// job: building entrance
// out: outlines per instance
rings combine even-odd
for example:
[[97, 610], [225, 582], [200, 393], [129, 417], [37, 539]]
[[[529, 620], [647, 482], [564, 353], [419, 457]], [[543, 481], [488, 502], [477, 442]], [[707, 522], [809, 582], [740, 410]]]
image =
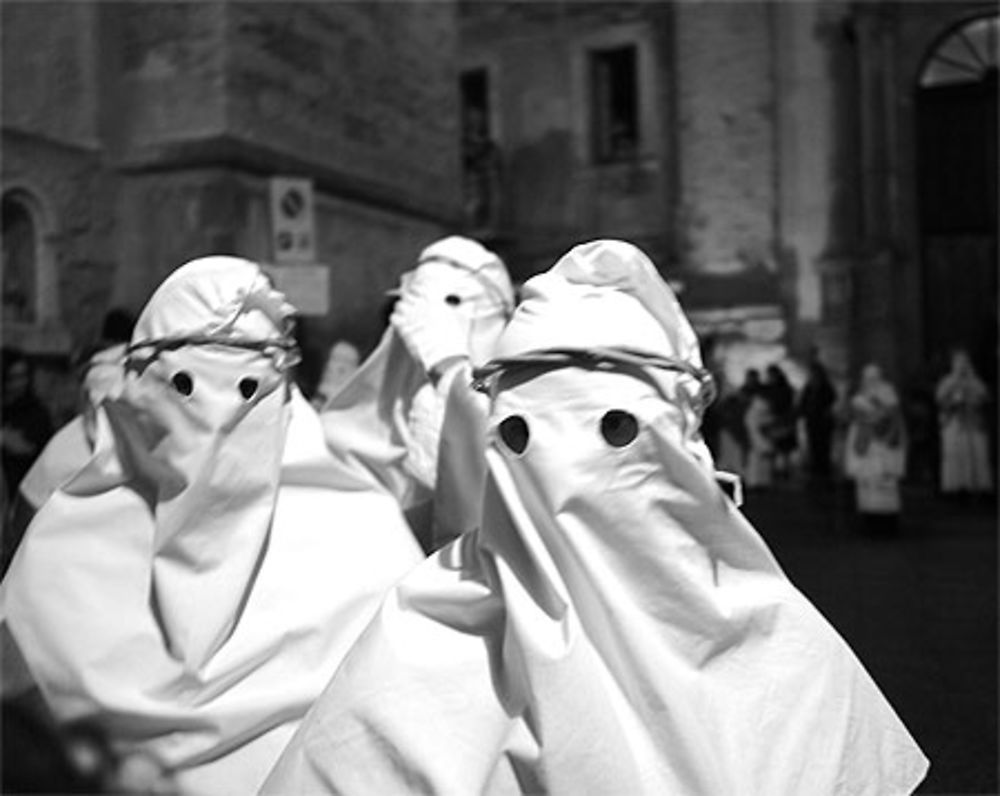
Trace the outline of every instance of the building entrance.
[[944, 372], [949, 349], [960, 346], [969, 350], [981, 375], [995, 386], [998, 354], [997, 137], [997, 50], [998, 16], [969, 21], [941, 40], [925, 64], [916, 93], [920, 224], [925, 337], [924, 348], [938, 373]]

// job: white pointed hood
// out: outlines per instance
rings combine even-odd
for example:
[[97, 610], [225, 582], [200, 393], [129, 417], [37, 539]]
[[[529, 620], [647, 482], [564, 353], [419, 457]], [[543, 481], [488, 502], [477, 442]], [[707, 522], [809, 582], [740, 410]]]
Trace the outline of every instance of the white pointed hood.
[[[266, 542], [276, 500], [290, 407], [289, 367], [295, 363], [295, 344], [291, 334], [293, 309], [254, 262], [217, 256], [194, 261], [174, 271], [155, 292], [138, 319], [128, 351], [122, 401], [109, 404], [109, 418], [123, 436], [139, 435], [131, 464], [155, 503], [156, 526], [151, 596], [169, 649], [192, 670], [201, 667], [228, 637], [237, 621]], [[234, 508], [239, 510], [240, 522], [234, 522]]]
[[[415, 359], [394, 327], [390, 326], [373, 352], [320, 413], [330, 445], [370, 471], [374, 479], [408, 508], [430, 500], [437, 476], [437, 453], [445, 410], [445, 396], [437, 393], [422, 364]], [[422, 249], [415, 267], [403, 274], [398, 291], [400, 295], [418, 294], [428, 299], [430, 307], [453, 316], [473, 364], [483, 364], [492, 356], [497, 340], [513, 310], [514, 294], [505, 263], [493, 252], [474, 240], [460, 236], [447, 236]]]

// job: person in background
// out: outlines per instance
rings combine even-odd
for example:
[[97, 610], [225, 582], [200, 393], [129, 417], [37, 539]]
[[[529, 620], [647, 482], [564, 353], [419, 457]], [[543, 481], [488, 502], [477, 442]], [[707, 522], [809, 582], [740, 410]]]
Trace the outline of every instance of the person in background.
[[[721, 447], [721, 423], [720, 400], [727, 387], [724, 364], [716, 354], [718, 343], [712, 335], [707, 335], [701, 339], [701, 357], [717, 387], [716, 399], [706, 408], [702, 420], [702, 436], [714, 457], [719, 458]], [[740, 471], [728, 469], [735, 474]]]
[[479, 526], [438, 551], [396, 584], [284, 752], [262, 788], [262, 794], [505, 794], [532, 793], [655, 796], [663, 794], [907, 794], [923, 780], [928, 761], [846, 643], [784, 574], [763, 541], [720, 487], [698, 424], [712, 393], [711, 378], [701, 364], [696, 336], [668, 285], [642, 251], [623, 241], [601, 240], [574, 247], [547, 272], [527, 281], [522, 301], [476, 381], [489, 398], [488, 481]]
[[175, 791], [169, 778], [156, 765], [142, 767], [142, 759], [117, 759], [102, 729], [85, 720], [65, 723], [58, 723], [44, 707], [34, 702], [42, 698], [36, 693], [29, 699], [4, 699], [1, 706], [4, 743], [0, 745], [2, 760], [0, 767], [0, 792], [7, 794], [128, 794], [132, 796], [173, 796]]
[[369, 472], [375, 481], [402, 506], [421, 545], [428, 553], [475, 524], [485, 473], [482, 439], [486, 411], [480, 396], [471, 389], [472, 367], [486, 362], [514, 307], [514, 292], [505, 264], [496, 254], [470, 238], [448, 235], [421, 250], [415, 267], [402, 275], [398, 299], [392, 306], [390, 323], [377, 347], [343, 388], [322, 408], [321, 417], [330, 446]]
[[991, 400], [988, 388], [975, 371], [968, 353], [963, 349], [956, 349], [951, 353], [950, 371], [936, 384], [935, 397], [939, 415], [940, 441], [940, 489], [944, 495], [990, 493], [993, 488], [993, 474], [990, 460], [985, 411]]
[[49, 440], [21, 480], [11, 502], [3, 528], [0, 552], [0, 575], [6, 572], [28, 525], [36, 512], [58, 487], [78, 472], [89, 460], [92, 454], [96, 432], [96, 410], [105, 399], [114, 397], [123, 377], [124, 345], [96, 352], [86, 365], [81, 387], [81, 412], [56, 432]]
[[463, 108], [462, 129], [462, 163], [464, 220], [470, 228], [482, 230], [496, 224], [499, 218], [501, 163], [500, 149], [490, 135], [487, 118], [483, 109], [475, 107]]
[[855, 482], [856, 508], [867, 530], [886, 531], [897, 529], [901, 507], [900, 481], [905, 474], [906, 438], [902, 410], [896, 389], [883, 375], [880, 367], [872, 362], [863, 368], [859, 386], [849, 401], [849, 423], [845, 449], [845, 474]]
[[121, 307], [114, 307], [107, 312], [103, 320], [100, 336], [97, 342], [92, 348], [90, 356], [94, 353], [128, 343], [131, 338], [135, 323], [135, 318], [131, 312]]
[[782, 368], [776, 364], [771, 364], [766, 367], [763, 385], [763, 393], [770, 407], [771, 419], [767, 431], [772, 443], [772, 466], [774, 477], [786, 481], [791, 476], [791, 457], [797, 447], [797, 420], [795, 410], [795, 392]]
[[830, 478], [832, 471], [832, 441], [835, 425], [834, 407], [837, 401], [837, 394], [825, 367], [814, 351], [808, 363], [808, 375], [797, 400], [796, 413], [803, 421], [808, 452], [808, 470], [812, 478], [825, 481]]
[[730, 472], [745, 479], [747, 455], [749, 440], [745, 418], [749, 402], [747, 395], [743, 390], [736, 388], [724, 381], [719, 397], [714, 404], [717, 427], [717, 445], [716, 462], [720, 470]]
[[235, 257], [215, 256], [190, 261], [165, 278], [140, 315], [124, 358], [118, 396], [96, 408], [94, 450], [86, 465], [54, 491], [35, 514], [0, 586], [0, 643], [5, 664], [0, 674], [4, 698], [37, 691], [59, 723], [86, 720], [104, 731], [116, 759], [154, 763], [183, 796], [253, 793], [353, 641], [375, 611], [384, 591], [423, 557], [395, 501], [373, 487], [367, 474], [335, 457], [326, 446], [319, 418], [295, 385], [291, 372], [299, 356], [292, 333], [295, 312], [257, 263]]
[[313, 407], [319, 411], [329, 402], [340, 388], [349, 381], [351, 377], [358, 368], [360, 360], [360, 352], [354, 344], [346, 340], [336, 340], [330, 348], [321, 378], [311, 401]]
[[33, 365], [23, 352], [13, 347], [4, 347], [0, 353], [0, 367], [2, 371], [2, 406], [0, 446], [2, 450], [2, 462], [6, 493], [10, 497], [16, 495], [19, 484], [52, 435], [54, 429], [49, 411], [35, 391]]
[[106, 314], [98, 342], [87, 349], [82, 367], [81, 386], [78, 402], [79, 413], [53, 435], [20, 482], [8, 520], [4, 527], [2, 569], [4, 573], [30, 518], [59, 485], [78, 471], [90, 458], [93, 448], [97, 407], [106, 399], [116, 397], [124, 375], [122, 370], [125, 351], [135, 323], [134, 317], [124, 309], [114, 308]]
[[767, 399], [758, 369], [752, 368], [747, 370], [741, 390], [746, 407], [743, 419], [746, 432], [747, 446], [745, 477], [746, 487], [753, 489], [765, 488], [773, 485], [773, 465], [774, 443], [769, 431], [774, 418], [770, 401]]
[[919, 485], [927, 485], [935, 489], [940, 488], [940, 437], [937, 407], [934, 394], [937, 380], [919, 379], [910, 384], [902, 399], [905, 426], [907, 431], [907, 480]]

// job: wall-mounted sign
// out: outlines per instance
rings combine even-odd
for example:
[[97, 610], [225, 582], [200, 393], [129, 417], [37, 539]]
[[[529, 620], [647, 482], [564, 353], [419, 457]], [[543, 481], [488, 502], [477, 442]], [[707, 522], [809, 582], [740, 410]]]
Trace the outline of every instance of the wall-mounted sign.
[[275, 177], [270, 179], [270, 193], [272, 248], [274, 260], [277, 264], [308, 263], [316, 261], [313, 187], [310, 178]]
[[275, 286], [298, 311], [302, 315], [325, 316], [329, 311], [329, 266], [320, 264], [300, 264], [296, 265], [267, 263], [262, 265], [263, 270], [270, 276]]

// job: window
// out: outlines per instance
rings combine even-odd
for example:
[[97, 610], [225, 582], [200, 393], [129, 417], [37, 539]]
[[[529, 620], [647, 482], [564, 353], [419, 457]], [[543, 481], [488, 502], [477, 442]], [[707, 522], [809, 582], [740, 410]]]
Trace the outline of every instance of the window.
[[485, 67], [463, 71], [460, 76], [462, 139], [464, 213], [466, 224], [470, 231], [484, 231], [496, 226], [499, 210], [499, 182], [500, 154], [492, 135], [492, 122], [490, 110], [490, 91], [489, 72]]
[[38, 287], [36, 283], [37, 267], [37, 245], [38, 235], [34, 218], [27, 205], [15, 195], [7, 194], [2, 199], [2, 295], [3, 319], [8, 322], [33, 323], [37, 320], [36, 311]]
[[994, 16], [970, 21], [948, 36], [937, 46], [925, 65], [920, 77], [920, 88], [972, 83], [996, 77], [998, 65], [998, 30], [1000, 26], [1000, 17]]
[[592, 109], [593, 145], [594, 161], [602, 163], [634, 159], [638, 153], [640, 141], [639, 128], [639, 105], [637, 71], [637, 50], [633, 45], [591, 51], [590, 61]]
[[484, 135], [488, 135], [490, 127], [489, 86], [489, 75], [486, 68], [478, 68], [462, 72], [460, 77], [461, 107], [463, 130], [476, 129]]

